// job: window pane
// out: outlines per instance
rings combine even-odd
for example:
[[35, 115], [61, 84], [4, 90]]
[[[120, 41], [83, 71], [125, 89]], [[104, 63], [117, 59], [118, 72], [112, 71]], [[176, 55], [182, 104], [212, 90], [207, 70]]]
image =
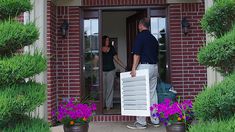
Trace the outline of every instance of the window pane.
[[84, 69], [85, 85], [85, 98], [86, 96], [90, 96], [92, 97], [96, 100], [99, 100], [100, 98], [98, 93], [99, 85], [99, 51], [98, 26], [98, 19], [87, 19], [85, 20], [84, 21], [84, 36], [83, 40], [84, 40], [83, 44], [84, 58], [84, 66], [83, 71]]
[[158, 41], [159, 43], [159, 73], [162, 80], [165, 81], [166, 79], [166, 74], [167, 74], [166, 72], [167, 68], [166, 70], [167, 64], [167, 57], [166, 40], [166, 18], [162, 17], [151, 17], [151, 32]]

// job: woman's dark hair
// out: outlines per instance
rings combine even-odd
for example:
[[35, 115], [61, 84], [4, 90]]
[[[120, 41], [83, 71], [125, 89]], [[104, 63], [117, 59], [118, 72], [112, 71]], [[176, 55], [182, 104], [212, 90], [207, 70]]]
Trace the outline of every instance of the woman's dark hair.
[[[102, 37], [102, 47], [105, 46], [106, 40], [106, 39], [110, 37], [105, 35], [103, 36]], [[110, 47], [110, 44], [109, 45]]]

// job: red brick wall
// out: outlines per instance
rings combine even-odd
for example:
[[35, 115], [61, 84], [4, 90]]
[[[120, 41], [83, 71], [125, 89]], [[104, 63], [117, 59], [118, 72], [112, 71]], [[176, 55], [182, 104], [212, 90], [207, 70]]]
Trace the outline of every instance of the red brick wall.
[[[200, 20], [204, 13], [204, 3], [199, 3], [197, 4], [171, 4], [169, 7], [169, 29], [170, 53], [171, 53], [170, 57], [170, 61], [171, 71], [170, 70], [171, 77], [171, 81], [174, 87], [183, 99], [192, 99], [201, 91], [203, 87], [207, 82], [207, 74], [206, 67], [198, 64], [197, 58], [197, 54], [200, 47], [205, 41], [205, 35], [200, 26]], [[190, 24], [189, 33], [186, 37], [182, 32], [181, 21], [183, 17], [186, 17]]]
[[[78, 7], [67, 7], [59, 6], [61, 7], [57, 7], [57, 22], [56, 27], [58, 35], [57, 36], [57, 45], [56, 49], [57, 53], [57, 78], [58, 98], [60, 103], [62, 99], [65, 99], [69, 97], [79, 97], [80, 95], [81, 84], [80, 77], [81, 73], [80, 72], [80, 68], [82, 67], [80, 61], [80, 8]], [[60, 28], [64, 20], [67, 20], [69, 24], [68, 34], [66, 38], [63, 38], [60, 33]]]
[[57, 74], [56, 70], [57, 70], [56, 60], [57, 56], [56, 41], [56, 8], [55, 4], [48, 0], [47, 5], [47, 55], [48, 59], [47, 66], [48, 64], [47, 73], [47, 84], [48, 88], [47, 90], [48, 108], [48, 120], [51, 122], [53, 119], [52, 115], [53, 111], [56, 109], [57, 103], [57, 97], [56, 99], [57, 93]]
[[136, 5], [140, 5], [138, 6], [145, 5], [160, 4], [165, 4], [166, 2], [166, 0], [83, 0], [82, 3], [83, 6], [114, 6], [125, 5], [123, 6], [130, 5], [128, 6]]

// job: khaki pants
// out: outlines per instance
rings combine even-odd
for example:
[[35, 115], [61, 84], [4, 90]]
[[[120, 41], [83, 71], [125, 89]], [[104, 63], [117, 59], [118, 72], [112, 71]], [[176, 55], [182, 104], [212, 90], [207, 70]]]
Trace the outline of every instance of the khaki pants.
[[[158, 103], [157, 93], [156, 88], [157, 84], [158, 70], [158, 65], [156, 64], [139, 64], [137, 68], [137, 70], [144, 69], [149, 69], [149, 80], [150, 86], [149, 84], [150, 90], [150, 105], [151, 107], [154, 103]], [[137, 122], [143, 125], [147, 125], [146, 121], [146, 117], [141, 116], [137, 116], [136, 118]], [[157, 124], [159, 123], [159, 119], [154, 119], [151, 115], [150, 117], [151, 121], [153, 124]], [[151, 114], [152, 116], [152, 113]]]
[[106, 108], [110, 108], [113, 107], [113, 102], [114, 86], [115, 70], [111, 70], [113, 71], [103, 72], [103, 102], [106, 107]]

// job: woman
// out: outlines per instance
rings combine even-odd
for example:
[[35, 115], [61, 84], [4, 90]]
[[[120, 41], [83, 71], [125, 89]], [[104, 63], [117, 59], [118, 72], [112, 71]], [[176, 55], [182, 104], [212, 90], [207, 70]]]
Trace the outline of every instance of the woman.
[[115, 75], [115, 66], [114, 61], [118, 64], [125, 69], [125, 67], [123, 63], [122, 63], [118, 57], [116, 52], [113, 46], [111, 45], [110, 44], [109, 37], [107, 36], [103, 36], [102, 39], [102, 51], [103, 69], [103, 97], [104, 105], [105, 105], [107, 110], [111, 110], [109, 109], [113, 108], [113, 94], [114, 92], [113, 87]]

